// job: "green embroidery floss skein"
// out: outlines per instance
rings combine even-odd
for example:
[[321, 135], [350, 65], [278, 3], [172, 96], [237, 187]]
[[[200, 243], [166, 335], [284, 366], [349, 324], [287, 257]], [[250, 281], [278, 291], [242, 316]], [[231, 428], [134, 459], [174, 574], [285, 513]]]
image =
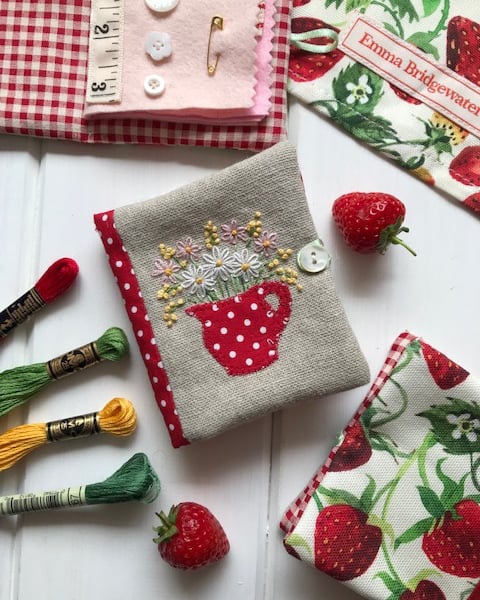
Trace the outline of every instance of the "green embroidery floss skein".
[[45, 363], [39, 363], [17, 367], [0, 373], [0, 415], [4, 415], [25, 402], [31, 397], [55, 381], [104, 361], [116, 361], [123, 357], [129, 350], [128, 340], [123, 330], [117, 327], [110, 327], [99, 339], [54, 358]]
[[94, 505], [120, 503], [135, 501], [146, 503], [151, 503], [159, 496], [161, 486], [159, 478], [145, 453], [136, 453], [115, 472], [102, 482], [72, 487], [63, 488], [58, 490], [33, 493], [0, 496], [0, 516], [6, 516], [35, 511], [45, 511], [53, 509], [74, 507], [82, 505]]

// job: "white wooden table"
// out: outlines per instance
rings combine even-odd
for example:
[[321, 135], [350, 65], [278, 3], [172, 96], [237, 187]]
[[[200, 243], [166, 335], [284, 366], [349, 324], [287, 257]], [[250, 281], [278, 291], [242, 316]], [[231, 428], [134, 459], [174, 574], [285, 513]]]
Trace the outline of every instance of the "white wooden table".
[[[354, 600], [357, 595], [285, 553], [278, 524], [281, 514], [325, 458], [334, 441], [363, 398], [369, 386], [319, 399], [243, 426], [216, 439], [176, 450], [172, 449], [116, 286], [92, 219], [93, 213], [159, 195], [247, 157], [247, 153], [206, 148], [99, 146], [0, 135], [0, 276], [0, 308], [4, 307], [29, 288], [45, 268], [62, 255], [74, 258], [80, 266], [79, 279], [66, 295], [13, 332], [0, 347], [0, 370], [46, 360], [97, 338], [112, 324], [124, 328], [131, 342], [131, 354], [119, 364], [105, 364], [57, 383], [2, 419], [0, 431], [24, 422], [41, 422], [101, 409], [111, 397], [124, 396], [136, 405], [139, 429], [131, 438], [96, 437], [63, 446], [45, 446], [0, 476], [0, 494], [36, 491], [104, 480], [136, 451], [146, 452], [162, 481], [162, 493], [152, 505], [130, 504], [79, 508], [8, 517], [0, 521], [0, 600], [117, 600], [126, 598], [220, 600]], [[296, 144], [306, 190], [318, 232], [331, 253], [338, 292], [375, 377], [395, 336], [406, 328], [419, 335], [471, 371], [480, 373], [479, 270], [480, 243], [479, 218], [358, 144], [328, 121], [293, 102], [290, 108], [289, 138]], [[207, 505], [221, 521], [231, 541], [231, 553], [220, 564], [194, 572], [177, 572], [162, 562], [152, 541], [155, 512], [183, 500], [193, 500]], [[400, 247], [391, 247], [384, 256], [361, 256], [350, 251], [340, 238], [329, 214], [335, 197], [354, 190], [390, 192], [400, 197], [407, 206], [408, 242], [418, 253], [416, 259]]]

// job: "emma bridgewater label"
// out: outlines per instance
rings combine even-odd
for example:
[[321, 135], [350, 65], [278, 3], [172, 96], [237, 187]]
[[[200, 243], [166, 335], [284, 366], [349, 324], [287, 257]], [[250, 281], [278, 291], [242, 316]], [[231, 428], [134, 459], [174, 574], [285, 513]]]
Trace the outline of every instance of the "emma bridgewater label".
[[480, 135], [480, 88], [433, 59], [413, 45], [408, 43], [389, 32], [380, 24], [362, 15], [357, 14], [342, 31], [338, 46], [345, 54], [369, 68], [383, 78], [424, 103], [433, 109], [443, 114], [475, 135]]

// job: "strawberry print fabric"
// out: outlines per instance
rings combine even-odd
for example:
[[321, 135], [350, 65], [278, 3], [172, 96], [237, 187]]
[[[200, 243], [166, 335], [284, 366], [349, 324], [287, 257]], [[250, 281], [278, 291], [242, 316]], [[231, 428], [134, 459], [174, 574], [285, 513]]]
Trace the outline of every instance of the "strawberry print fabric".
[[[437, 187], [476, 212], [480, 212], [480, 139], [436, 110], [431, 108], [399, 87], [336, 48], [325, 53], [317, 53], [300, 48], [292, 42], [289, 66], [288, 91], [308, 106], [338, 123], [348, 133], [395, 162], [429, 185]], [[298, 34], [318, 29], [327, 30], [308, 42], [314, 47], [324, 46], [332, 41], [327, 34], [329, 29], [341, 35], [343, 26], [356, 11], [369, 17], [397, 38], [406, 42], [433, 61], [477, 87], [480, 82], [480, 55], [478, 51], [480, 39], [480, 7], [477, 3], [464, 0], [364, 0], [357, 2], [346, 0], [295, 0], [292, 15], [292, 33]]]
[[367, 598], [378, 600], [465, 600], [480, 597], [480, 382], [459, 365], [415, 335], [404, 332], [394, 342], [384, 365], [361, 406], [342, 434], [326, 461], [285, 513], [281, 522], [285, 547], [290, 554], [309, 563]]
[[2, 84], [0, 91], [0, 133], [62, 139], [88, 143], [117, 143], [175, 145], [193, 145], [243, 149], [258, 152], [286, 138], [286, 84], [289, 48], [288, 42], [290, 30], [290, 0], [275, 0], [275, 20], [272, 55], [271, 107], [267, 117], [256, 123], [245, 125], [215, 125], [180, 123], [140, 118], [86, 120], [84, 116], [84, 106], [87, 71], [90, 12], [90, 0], [61, 0], [27, 1], [3, 0], [0, 6], [0, 73]]
[[159, 197], [96, 214], [94, 219], [132, 326], [152, 387], [153, 393], [174, 447], [215, 436], [241, 424], [299, 402], [365, 384], [369, 378], [368, 366], [336, 294], [330, 267], [314, 273], [301, 271], [296, 253], [318, 239], [307, 202], [294, 146], [285, 141], [217, 173]]

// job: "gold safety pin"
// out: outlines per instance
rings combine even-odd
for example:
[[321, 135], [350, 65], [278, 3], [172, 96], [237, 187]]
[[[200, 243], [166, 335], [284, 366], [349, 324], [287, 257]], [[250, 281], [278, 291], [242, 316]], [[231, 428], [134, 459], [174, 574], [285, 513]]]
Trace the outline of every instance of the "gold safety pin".
[[215, 62], [211, 65], [210, 56], [210, 52], [212, 36], [214, 30], [223, 30], [224, 25], [224, 21], [223, 17], [219, 16], [214, 16], [211, 21], [207, 52], [207, 70], [209, 75], [211, 76], [215, 74], [219, 58], [218, 53], [215, 58]]

